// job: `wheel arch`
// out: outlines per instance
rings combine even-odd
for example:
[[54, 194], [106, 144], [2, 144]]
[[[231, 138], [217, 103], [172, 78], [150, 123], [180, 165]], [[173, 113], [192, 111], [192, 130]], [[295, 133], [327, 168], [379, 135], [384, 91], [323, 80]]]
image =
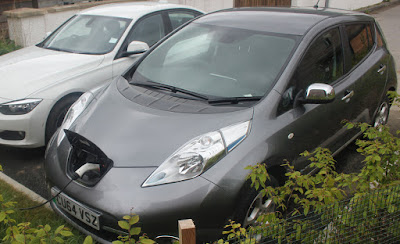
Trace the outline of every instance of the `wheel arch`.
[[47, 129], [49, 125], [49, 118], [52, 113], [52, 111], [53, 113], [59, 104], [60, 104], [67, 99], [71, 98], [76, 97], [77, 100], [84, 92], [80, 92], [76, 91], [77, 92], [72, 92], [67, 94], [63, 96], [55, 102], [49, 111], [47, 115], [45, 127], [45, 131], [44, 129], [45, 135], [44, 134], [45, 139], [45, 143], [47, 143], [47, 142], [46, 138], [48, 137], [47, 132], [48, 134]]

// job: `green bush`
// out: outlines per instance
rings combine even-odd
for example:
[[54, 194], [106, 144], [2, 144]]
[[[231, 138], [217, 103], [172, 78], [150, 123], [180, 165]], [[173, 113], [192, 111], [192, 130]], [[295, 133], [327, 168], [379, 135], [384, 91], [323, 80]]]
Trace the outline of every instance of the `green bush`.
[[[351, 241], [370, 241], [374, 239], [379, 242], [377, 237], [371, 238], [368, 230], [379, 231], [376, 233], [385, 233], [386, 237], [400, 237], [400, 218], [394, 219], [390, 216], [400, 216], [400, 171], [399, 166], [400, 144], [400, 138], [390, 133], [387, 126], [373, 127], [364, 123], [352, 123], [346, 122], [348, 129], [357, 128], [363, 133], [363, 137], [355, 142], [358, 147], [357, 152], [364, 156], [364, 166], [359, 173], [340, 174], [335, 171], [335, 161], [328, 149], [318, 148], [311, 153], [307, 151], [300, 155], [309, 159], [311, 167], [319, 169], [315, 175], [307, 175], [295, 170], [291, 163], [285, 161], [282, 166], [287, 169], [286, 177], [287, 179], [283, 186], [273, 187], [265, 185], [269, 177], [265, 164], [259, 164], [247, 167], [251, 172], [248, 177], [254, 187], [275, 203], [276, 211], [261, 216], [258, 220], [259, 225], [245, 230], [239, 224], [231, 222], [224, 233], [230, 238], [241, 238], [247, 236], [241, 243], [253, 243], [258, 239], [253, 236], [261, 236], [281, 242], [291, 242], [295, 241], [310, 242], [333, 242], [328, 236], [352, 238]], [[399, 99], [397, 94], [391, 93], [392, 100], [396, 103]], [[346, 237], [345, 232], [351, 232], [351, 237]], [[318, 230], [316, 223], [324, 228]], [[377, 197], [377, 192], [385, 197]], [[346, 243], [351, 240], [343, 239]], [[221, 239], [218, 243], [225, 243]]]
[[4, 38], [0, 38], [0, 55], [2, 55], [16, 50], [21, 48], [21, 47], [17, 45], [12, 41], [8, 39]]

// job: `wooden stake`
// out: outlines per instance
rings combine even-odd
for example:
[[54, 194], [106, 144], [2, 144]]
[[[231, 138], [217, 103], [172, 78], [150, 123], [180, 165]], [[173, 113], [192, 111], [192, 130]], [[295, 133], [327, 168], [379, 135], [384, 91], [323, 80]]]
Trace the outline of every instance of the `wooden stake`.
[[179, 243], [182, 244], [196, 244], [196, 231], [195, 226], [192, 219], [187, 219], [185, 220], [180, 220], [178, 221], [179, 235]]

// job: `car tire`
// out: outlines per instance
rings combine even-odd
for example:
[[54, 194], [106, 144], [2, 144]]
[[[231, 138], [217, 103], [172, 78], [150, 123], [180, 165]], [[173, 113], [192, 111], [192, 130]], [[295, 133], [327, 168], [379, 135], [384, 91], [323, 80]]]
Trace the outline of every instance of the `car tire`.
[[389, 116], [390, 106], [391, 106], [390, 101], [388, 97], [385, 97], [379, 106], [372, 125], [375, 127], [379, 127], [378, 126], [387, 124]]
[[[238, 204], [232, 218], [235, 222], [240, 223], [242, 227], [246, 228], [252, 226], [257, 226], [257, 219], [260, 215], [275, 211], [275, 205], [272, 200], [272, 199], [265, 196], [258, 190], [251, 186], [250, 182], [248, 180], [239, 196]], [[270, 174], [270, 180], [266, 182], [266, 186], [270, 186], [277, 187], [279, 182]]]
[[61, 125], [68, 110], [74, 102], [78, 99], [81, 94], [74, 94], [65, 97], [56, 103], [51, 110], [46, 123], [45, 136], [45, 144], [47, 145], [52, 136]]

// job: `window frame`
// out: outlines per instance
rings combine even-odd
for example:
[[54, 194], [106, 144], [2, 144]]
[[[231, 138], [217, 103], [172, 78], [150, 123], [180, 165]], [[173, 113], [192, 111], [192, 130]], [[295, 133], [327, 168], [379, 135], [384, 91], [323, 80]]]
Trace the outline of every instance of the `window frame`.
[[169, 34], [173, 31], [171, 22], [170, 22], [168, 14], [169, 11], [174, 11], [191, 12], [195, 14], [195, 18], [201, 15], [202, 15], [202, 13], [195, 10], [187, 9], [183, 9], [178, 8], [174, 9], [166, 9], [153, 12], [145, 15], [141, 17], [137, 20], [136, 21], [130, 29], [121, 45], [119, 50], [114, 58], [114, 60], [121, 58], [124, 58], [123, 54], [129, 44], [128, 42], [128, 38], [132, 33], [137, 26], [144, 20], [154, 15], [156, 15], [160, 14], [163, 22], [164, 28], [164, 36], [163, 38]]
[[[328, 27], [318, 32], [318, 34], [314, 36], [307, 46], [307, 47], [302, 53], [300, 57], [294, 66], [295, 67], [292, 71], [292, 74], [291, 74], [285, 87], [284, 94], [290, 87], [290, 83], [291, 85], [293, 80], [296, 73], [296, 72], [300, 65], [303, 61], [306, 55], [310, 50], [315, 41], [323, 35], [330, 31], [334, 29], [338, 29], [339, 31], [339, 35], [341, 44], [343, 61], [343, 74], [334, 81], [332, 81], [334, 82], [327, 84], [332, 86], [333, 87], [342, 82], [344, 78], [350, 73], [346, 70], [348, 59], [346, 56], [346, 49], [344, 39], [345, 32], [343, 24], [339, 23], [341, 24], [336, 24]], [[279, 101], [277, 108], [276, 116], [280, 116], [292, 110], [293, 108], [287, 109], [289, 110], [279, 111], [279, 109], [283, 98], [283, 94], [281, 94], [281, 98]], [[297, 94], [296, 95], [295, 93], [293, 98], [294, 100]]]
[[[341, 40], [346, 47], [345, 51], [346, 53], [347, 64], [345, 73], [346, 75], [352, 72], [360, 66], [372, 53], [376, 48], [377, 46], [377, 39], [376, 34], [373, 30], [373, 25], [374, 27], [373, 21], [356, 21], [352, 22], [347, 22], [340, 24], [342, 25], [343, 33], [345, 39]], [[353, 66], [351, 63], [352, 63], [352, 55], [351, 50], [349, 44], [349, 39], [346, 29], [345, 31], [347, 25], [369, 25], [370, 29], [370, 34], [371, 32], [373, 42], [374, 42], [369, 51], [357, 64]]]

